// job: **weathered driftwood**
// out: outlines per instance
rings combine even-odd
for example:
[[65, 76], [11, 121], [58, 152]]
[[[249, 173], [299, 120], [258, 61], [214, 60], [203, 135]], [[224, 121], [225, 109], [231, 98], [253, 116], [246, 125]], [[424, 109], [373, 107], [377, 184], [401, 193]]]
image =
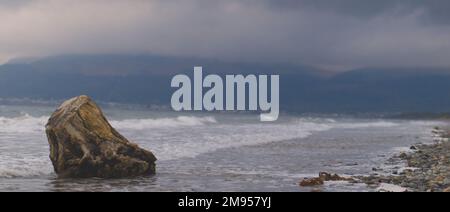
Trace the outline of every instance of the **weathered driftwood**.
[[46, 131], [50, 148], [50, 158], [53, 164], [55, 171], [59, 177], [66, 178], [86, 178], [90, 177], [109, 178], [118, 178], [151, 175], [155, 173], [155, 165], [156, 157], [149, 151], [139, 148], [137, 145], [130, 142], [113, 128], [108, 122], [99, 107], [87, 96], [79, 96], [65, 102], [54, 112], [46, 126]]

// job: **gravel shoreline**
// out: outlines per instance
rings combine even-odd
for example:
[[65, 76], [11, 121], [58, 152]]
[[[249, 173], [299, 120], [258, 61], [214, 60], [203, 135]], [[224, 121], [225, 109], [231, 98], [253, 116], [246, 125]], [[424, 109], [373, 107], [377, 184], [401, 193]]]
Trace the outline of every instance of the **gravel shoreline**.
[[448, 129], [444, 130], [437, 127], [433, 131], [435, 138], [435, 143], [431, 144], [427, 144], [415, 145], [410, 148], [412, 152], [408, 153], [402, 153], [391, 158], [392, 161], [400, 160], [405, 161], [408, 167], [400, 169], [388, 176], [379, 176], [373, 175], [366, 177], [357, 177], [357, 178], [371, 187], [380, 186], [380, 184], [391, 184], [403, 188], [402, 191], [419, 192], [450, 192], [450, 141], [449, 143], [450, 134]]
[[321, 173], [318, 178], [306, 179], [300, 182], [300, 186], [306, 187], [311, 186], [313, 187], [322, 185], [327, 181], [346, 181], [350, 183], [363, 183], [367, 185], [369, 189], [375, 191], [398, 192], [450, 192], [450, 129], [443, 129], [435, 126], [433, 133], [435, 142], [432, 144], [423, 144], [411, 146], [409, 152], [403, 152], [396, 155], [389, 159], [386, 163], [394, 164], [405, 163], [407, 167], [398, 167], [389, 174], [380, 174], [380, 171], [386, 171], [374, 168], [373, 173], [368, 176], [353, 176], [349, 178], [343, 178], [337, 175], [333, 175], [328, 173]]

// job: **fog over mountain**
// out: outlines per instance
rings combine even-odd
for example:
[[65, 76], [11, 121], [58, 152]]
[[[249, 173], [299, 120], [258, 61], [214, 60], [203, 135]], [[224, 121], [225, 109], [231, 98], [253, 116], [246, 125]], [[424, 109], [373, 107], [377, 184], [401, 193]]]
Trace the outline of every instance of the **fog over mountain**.
[[28, 0], [10, 1], [2, 0], [0, 4], [0, 61], [6, 61], [13, 58], [36, 57], [66, 54], [147, 54], [205, 58], [235, 62], [305, 64], [334, 71], [345, 71], [351, 69], [366, 67], [450, 67], [450, 40], [449, 1], [445, 0], [422, 1], [418, 0], [220, 0], [133, 0], [129, 1], [115, 0]]
[[101, 101], [150, 105], [170, 105], [170, 98], [174, 90], [170, 86], [170, 82], [173, 76], [179, 73], [185, 73], [192, 76], [193, 67], [199, 64], [204, 66], [205, 74], [217, 73], [223, 75], [227, 73], [258, 74], [280, 74], [281, 109], [299, 112], [448, 112], [450, 107], [450, 70], [444, 69], [422, 68], [409, 69], [393, 68], [371, 68], [354, 70], [333, 75], [307, 66], [291, 65], [263, 65], [248, 63], [229, 63], [214, 60], [144, 55], [73, 55], [67, 56], [52, 57], [31, 62], [6, 64], [0, 67], [0, 98], [25, 98], [49, 100], [59, 100], [82, 94], [88, 94]]
[[181, 73], [191, 73], [194, 66], [204, 66], [206, 73], [258, 74], [262, 73], [279, 74], [281, 78], [281, 107], [287, 110], [313, 112], [450, 111], [449, 85], [450, 59], [450, 1], [444, 0], [423, 1], [419, 0], [240, 0], [78, 0], [0, 0], [0, 72], [0, 98], [63, 99], [83, 93], [104, 101], [131, 103], [167, 105], [171, 95], [170, 81], [172, 76]]

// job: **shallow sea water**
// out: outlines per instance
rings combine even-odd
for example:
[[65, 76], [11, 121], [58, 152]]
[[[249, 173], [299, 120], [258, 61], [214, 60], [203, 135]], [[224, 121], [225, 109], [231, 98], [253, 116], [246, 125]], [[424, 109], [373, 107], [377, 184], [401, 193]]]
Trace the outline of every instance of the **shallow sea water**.
[[[0, 106], [0, 191], [293, 191], [308, 191], [312, 188], [301, 188], [297, 185], [302, 178], [316, 176], [322, 171], [337, 173], [341, 175], [365, 175], [371, 173], [372, 168], [383, 166], [392, 155], [405, 150], [412, 144], [432, 142], [431, 129], [442, 123], [429, 121], [416, 121], [352, 118], [335, 116], [325, 117], [282, 115], [279, 121], [270, 123], [259, 122], [257, 115], [245, 114], [197, 113], [196, 114], [154, 111], [145, 109], [128, 109], [109, 107], [105, 112], [112, 125], [130, 140], [154, 152], [158, 159], [156, 175], [151, 177], [109, 180], [101, 179], [58, 179], [54, 173], [51, 163], [48, 157], [49, 149], [44, 130], [45, 124], [54, 107], [36, 106]], [[320, 189], [327, 191], [370, 191], [365, 185], [352, 185], [340, 182], [330, 182]]]

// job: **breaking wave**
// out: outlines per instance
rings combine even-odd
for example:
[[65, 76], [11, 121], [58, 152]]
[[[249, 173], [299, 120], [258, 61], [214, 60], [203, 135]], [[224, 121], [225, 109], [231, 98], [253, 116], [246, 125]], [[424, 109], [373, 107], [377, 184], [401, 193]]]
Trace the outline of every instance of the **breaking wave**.
[[[123, 120], [119, 121], [115, 120], [110, 121], [111, 125], [119, 129], [129, 129], [142, 130], [152, 128], [161, 128], [180, 127], [199, 126], [209, 124], [213, 124], [218, 123], [214, 117], [204, 117], [182, 116], [178, 117], [171, 118], [149, 119], [131, 119]], [[40, 117], [34, 117], [26, 113], [22, 115], [17, 117], [0, 117], [0, 133], [39, 133], [44, 132], [45, 128], [45, 124], [47, 123], [49, 117], [44, 116]]]
[[116, 128], [120, 129], [137, 130], [141, 130], [155, 128], [166, 128], [181, 127], [198, 126], [202, 126], [208, 124], [213, 124], [218, 123], [214, 117], [204, 117], [182, 116], [178, 117], [172, 118], [148, 119], [130, 119], [118, 121], [110, 121], [111, 125]]
[[363, 128], [376, 127], [380, 128], [389, 127], [394, 127], [400, 125], [397, 123], [386, 121], [373, 121], [375, 122], [370, 122], [352, 123], [340, 123], [336, 124], [336, 127], [340, 128], [353, 129]]
[[53, 172], [50, 162], [47, 158], [35, 157], [17, 158], [10, 156], [6, 157], [0, 157], [0, 159], [4, 162], [0, 162], [0, 179], [3, 178], [29, 177], [46, 176], [51, 175]]
[[25, 133], [40, 132], [44, 132], [45, 128], [45, 125], [48, 120], [48, 117], [33, 117], [26, 113], [25, 113], [20, 116], [11, 118], [5, 117], [0, 117], [0, 132], [3, 133]]
[[[151, 118], [116, 120], [110, 121], [111, 125], [117, 129], [126, 137], [144, 147], [153, 151], [161, 161], [195, 157], [205, 153], [209, 153], [222, 149], [258, 145], [289, 140], [296, 140], [308, 137], [314, 134], [332, 129], [354, 129], [373, 127], [381, 128], [386, 127], [394, 127], [401, 124], [395, 122], [376, 120], [369, 121], [351, 120], [346, 121], [321, 118], [295, 118], [285, 122], [274, 122], [268, 123], [239, 121], [217, 121], [215, 117], [209, 116], [175, 116], [163, 118]], [[25, 113], [16, 117], [0, 117], [0, 151], [9, 150], [0, 156], [0, 178], [47, 176], [53, 173], [52, 167], [48, 157], [48, 147], [45, 136], [45, 127], [48, 117], [34, 117]], [[22, 145], [18, 146], [19, 141]]]

